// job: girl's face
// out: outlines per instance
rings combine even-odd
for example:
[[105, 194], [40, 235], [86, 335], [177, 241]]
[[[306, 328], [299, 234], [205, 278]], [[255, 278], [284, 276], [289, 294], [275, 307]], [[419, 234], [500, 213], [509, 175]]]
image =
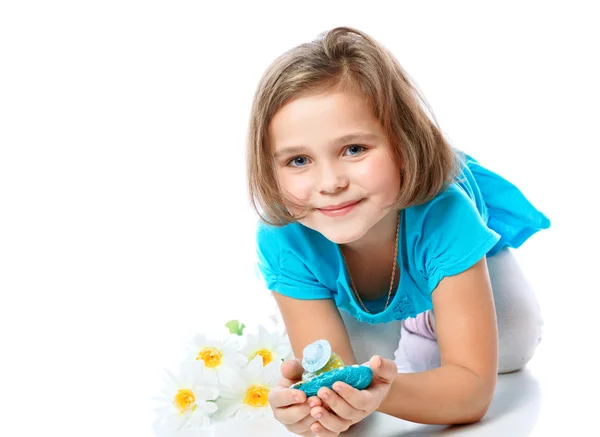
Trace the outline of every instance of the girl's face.
[[[269, 127], [269, 133], [277, 179], [284, 195], [288, 200], [286, 206], [292, 215], [305, 214], [300, 223], [323, 234], [328, 239], [338, 244], [348, 244], [358, 241], [386, 216], [396, 215], [395, 203], [399, 195], [400, 185], [399, 173], [394, 161], [391, 147], [381, 125], [373, 113], [367, 100], [356, 94], [342, 91], [300, 97], [287, 102], [275, 115]], [[300, 204], [300, 209], [293, 203]]]

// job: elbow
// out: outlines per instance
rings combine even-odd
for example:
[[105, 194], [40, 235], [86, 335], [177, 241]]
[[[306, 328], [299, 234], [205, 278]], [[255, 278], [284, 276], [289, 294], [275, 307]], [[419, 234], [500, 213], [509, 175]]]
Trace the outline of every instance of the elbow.
[[454, 425], [466, 425], [475, 423], [481, 421], [487, 413], [491, 404], [495, 388], [495, 380], [490, 384], [480, 380], [480, 384], [470, 398], [462, 412], [457, 419]]
[[476, 423], [480, 421], [484, 418], [487, 413], [489, 406], [489, 404], [483, 407], [474, 409], [467, 414], [460, 418], [454, 425], [467, 425]]
[[476, 423], [480, 421], [484, 418], [487, 413], [491, 401], [482, 405], [481, 404], [475, 405], [470, 405], [461, 412], [450, 425], [468, 425]]

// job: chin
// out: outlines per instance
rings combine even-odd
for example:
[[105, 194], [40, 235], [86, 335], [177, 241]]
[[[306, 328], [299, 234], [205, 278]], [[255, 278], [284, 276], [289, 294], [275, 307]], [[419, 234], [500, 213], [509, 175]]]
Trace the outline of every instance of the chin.
[[362, 229], [350, 229], [340, 229], [339, 227], [335, 229], [330, 228], [328, 229], [317, 230], [329, 240], [339, 245], [352, 243], [360, 239], [365, 233]]

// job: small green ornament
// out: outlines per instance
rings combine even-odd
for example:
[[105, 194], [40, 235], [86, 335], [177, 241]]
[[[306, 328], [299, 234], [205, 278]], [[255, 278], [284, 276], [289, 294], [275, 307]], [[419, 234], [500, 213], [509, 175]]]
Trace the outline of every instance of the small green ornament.
[[230, 333], [235, 335], [242, 336], [245, 325], [237, 320], [231, 320], [224, 325], [229, 329]]

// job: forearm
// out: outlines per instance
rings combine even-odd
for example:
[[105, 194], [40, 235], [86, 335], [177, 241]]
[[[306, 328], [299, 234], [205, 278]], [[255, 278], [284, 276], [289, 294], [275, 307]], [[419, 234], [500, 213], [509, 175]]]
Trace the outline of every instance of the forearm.
[[447, 365], [429, 371], [417, 373], [402, 373], [397, 375], [386, 398], [379, 407], [378, 411], [409, 421], [427, 424], [460, 424], [476, 422], [484, 415], [491, 401], [494, 387], [484, 381], [468, 369], [460, 366]]

